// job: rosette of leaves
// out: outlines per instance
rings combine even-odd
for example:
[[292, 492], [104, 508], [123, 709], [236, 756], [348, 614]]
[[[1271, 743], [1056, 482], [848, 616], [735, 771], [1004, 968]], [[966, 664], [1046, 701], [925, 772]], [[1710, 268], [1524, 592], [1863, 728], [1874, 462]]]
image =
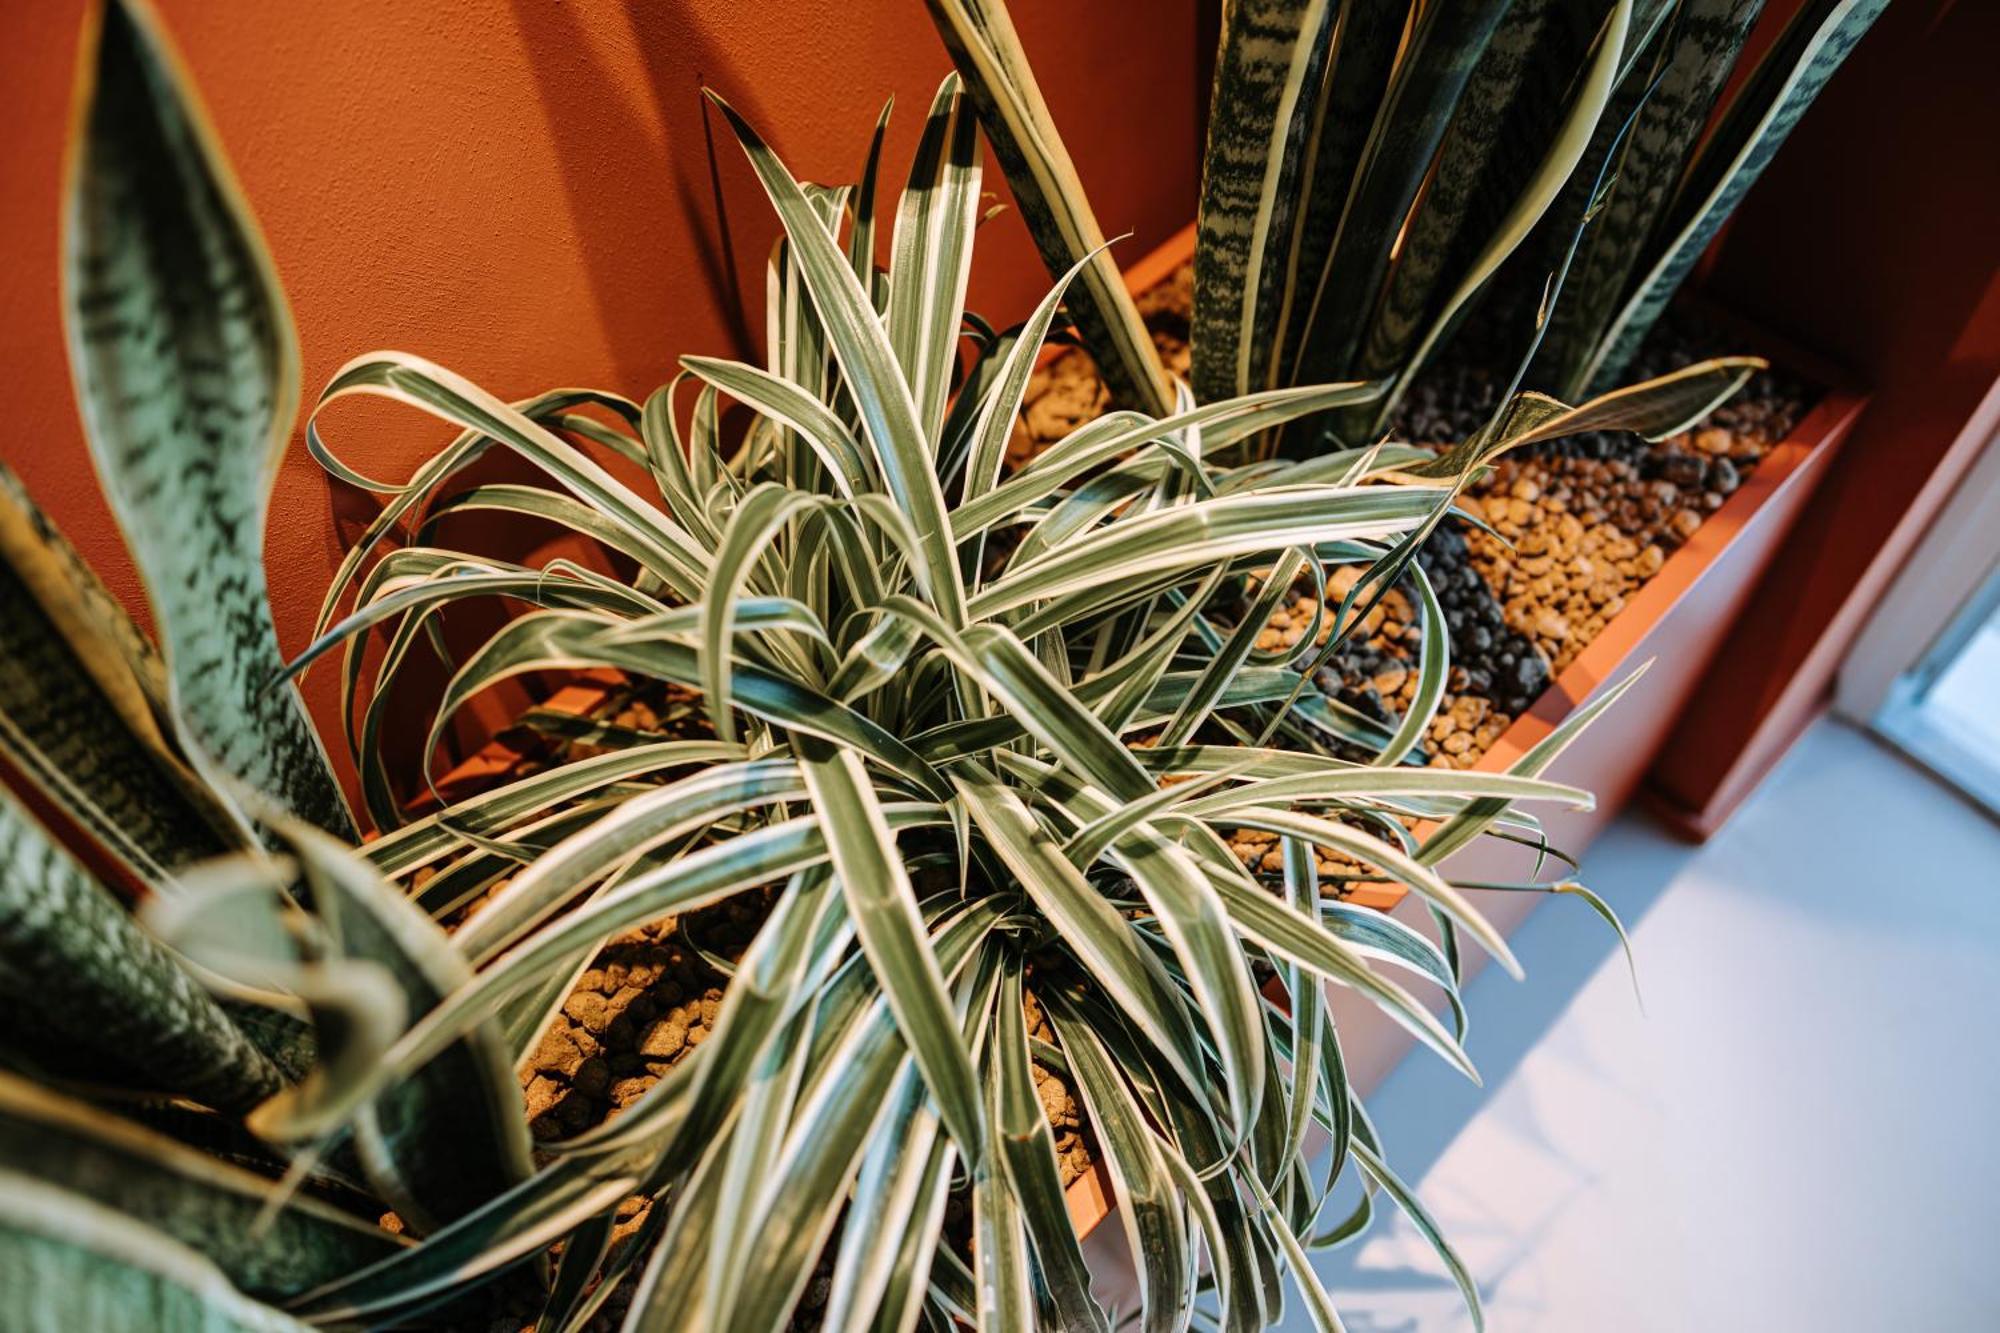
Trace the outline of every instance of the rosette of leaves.
[[[831, 1326], [1107, 1327], [1073, 1230], [1031, 1064], [1059, 1071], [1079, 1090], [1135, 1260], [1147, 1327], [1189, 1327], [1203, 1285], [1229, 1328], [1261, 1327], [1277, 1318], [1289, 1273], [1324, 1326], [1335, 1321], [1304, 1254], [1359, 1229], [1319, 1215], [1347, 1171], [1411, 1209], [1475, 1305], [1466, 1273], [1391, 1169], [1347, 1082], [1326, 988], [1351, 988], [1467, 1073], [1458, 1030], [1417, 998], [1412, 981], [1458, 1002], [1447, 951], [1394, 918], [1344, 904], [1319, 855], [1346, 857], [1424, 899], [1447, 926], [1512, 965], [1504, 943], [1437, 863], [1484, 832], [1537, 839], [1530, 802], [1590, 799], [1540, 774], [1597, 704], [1507, 774], [1437, 770], [1409, 762], [1447, 676], [1440, 612], [1408, 550], [1494, 451], [1601, 420], [1672, 430], [1735, 389], [1745, 368], [1719, 363], [1576, 407], [1528, 397], [1461, 456], [1376, 448], [1294, 464], [1224, 465], [1234, 445], [1301, 415], [1372, 398], [1375, 382], [1280, 388], [1157, 416], [1114, 411], [1007, 474], [1002, 463], [1023, 392], [1074, 272], [1017, 327], [999, 331], [963, 311], [981, 183], [975, 128], [955, 75], [938, 91], [877, 268], [879, 131], [858, 189], [798, 183], [753, 128], [717, 98], [784, 227], [768, 271], [767, 364], [695, 356], [645, 403], [562, 390], [511, 404], [419, 357], [371, 353], [336, 373], [315, 410], [314, 448], [329, 470], [388, 499], [327, 599], [322, 633], [294, 668], [344, 647], [354, 706], [375, 713], [415, 645], [450, 607], [498, 597], [522, 611], [461, 658], [430, 720], [427, 752], [477, 693], [525, 672], [607, 670], [699, 691], [715, 740], [677, 740], [605, 726], [590, 733], [603, 752], [409, 823], [383, 771], [370, 801], [389, 831], [362, 854], [392, 877], [437, 868], [418, 897], [443, 912], [510, 875], [453, 936], [476, 975], [399, 1038], [379, 1066], [390, 1077], [491, 1013], [523, 1053], [604, 939], [653, 919], [776, 888], [774, 909], [735, 971], [709, 1039], [607, 1126], [549, 1146], [556, 1177], [612, 1180], [658, 1201], [644, 1246], [608, 1251], [602, 1215], [567, 1241], [544, 1326], [571, 1328], [627, 1283], [631, 1328], [783, 1328], [818, 1270]], [[1386, 570], [1403, 563], [1429, 626], [1417, 707], [1382, 730], [1308, 689], [1300, 658], [1255, 645], [1275, 600], [1341, 562]], [[409, 404], [461, 432], [401, 485], [372, 481], [342, 463], [325, 434], [328, 408], [358, 394]], [[567, 527], [616, 559], [523, 565], [438, 543], [443, 518], [473, 508]], [[1226, 833], [1244, 827], [1279, 835], [1285, 871], [1260, 879], [1230, 853]], [[480, 483], [465, 470], [492, 448], [533, 463], [546, 484]], [[371, 1278], [316, 1312], [375, 1312], [397, 1289]], [[955, 1182], [969, 1191], [970, 1238], [944, 1225]], [[1027, 1032], [1026, 996], [1051, 1018], [1053, 1043]], [[371, 675], [361, 644], [371, 630], [388, 639]]]

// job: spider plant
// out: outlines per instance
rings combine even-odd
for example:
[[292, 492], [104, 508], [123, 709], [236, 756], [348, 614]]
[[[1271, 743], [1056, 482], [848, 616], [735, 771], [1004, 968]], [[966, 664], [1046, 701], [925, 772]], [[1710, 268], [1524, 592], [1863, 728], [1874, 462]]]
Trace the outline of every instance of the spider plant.
[[[782, 1328], [819, 1264], [830, 1270], [826, 1320], [837, 1326], [1105, 1327], [1064, 1199], [1030, 1062], [1061, 1072], [1080, 1092], [1136, 1263], [1146, 1326], [1188, 1327], [1203, 1283], [1227, 1327], [1263, 1327], [1278, 1316], [1288, 1272], [1325, 1327], [1335, 1320], [1303, 1254], [1358, 1229], [1319, 1216], [1347, 1171], [1411, 1210], [1477, 1308], [1466, 1272], [1390, 1167], [1347, 1082], [1325, 988], [1350, 987], [1468, 1074], [1458, 1032], [1407, 988], [1411, 978], [1458, 1005], [1447, 953], [1396, 919], [1344, 903], [1323, 856], [1357, 860], [1512, 967], [1504, 942], [1437, 863], [1486, 831], [1536, 839], [1524, 802], [1590, 800], [1541, 774], [1608, 694], [1507, 774], [1457, 773], [1407, 762], [1444, 689], [1445, 635], [1421, 568], [1410, 567], [1428, 626], [1419, 706], [1380, 731], [1308, 689], [1293, 655], [1254, 647], [1273, 600], [1341, 563], [1375, 566], [1444, 514], [1467, 474], [1498, 450], [1606, 422], [1669, 431], [1735, 390], [1747, 368], [1719, 362], [1578, 406], [1525, 398], [1499, 432], [1442, 461], [1411, 450], [1352, 451], [1305, 463], [1220, 467], [1214, 459], [1257, 431], [1380, 393], [1369, 382], [1284, 387], [1158, 416], [1113, 412], [1005, 476], [1004, 447], [1030, 374], [1081, 260], [1018, 327], [998, 333], [962, 309], [981, 182], [973, 122], [955, 75], [938, 90], [891, 227], [886, 272], [874, 263], [879, 132], [859, 189], [799, 183], [749, 124], [717, 98], [784, 227], [768, 271], [767, 364], [695, 356], [644, 404], [564, 390], [510, 404], [438, 366], [400, 352], [363, 355], [335, 374], [314, 410], [313, 447], [333, 475], [376, 488], [388, 501], [327, 597], [322, 632], [293, 669], [341, 648], [358, 707], [370, 630], [388, 635], [366, 709], [378, 709], [413, 645], [453, 605], [498, 596], [524, 610], [462, 658], [430, 718], [427, 752], [469, 698], [521, 673], [602, 668], [700, 690], [715, 741], [598, 733], [609, 751], [393, 828], [361, 853], [381, 873], [512, 874], [453, 937], [476, 975], [400, 1037], [378, 1066], [390, 1077], [490, 1013], [523, 1053], [601, 941], [636, 924], [780, 885], [772, 913], [736, 970], [711, 1039], [610, 1124], [562, 1143], [522, 1199], [609, 1183], [664, 1201], [651, 1255], [606, 1254], [601, 1216], [568, 1242], [549, 1323], [568, 1327], [626, 1281], [633, 1328]], [[461, 431], [405, 484], [371, 482], [339, 460], [326, 414], [357, 394], [404, 402]], [[569, 527], [620, 558], [617, 578], [566, 559], [529, 567], [437, 543], [444, 516], [493, 508]], [[377, 1316], [413, 1290], [391, 1263], [315, 1313]], [[533, 462], [549, 484], [479, 484], [463, 472], [492, 447]], [[1244, 827], [1282, 839], [1283, 873], [1256, 875], [1226, 845]], [[969, 1191], [971, 1244], [944, 1225], [955, 1181]], [[548, 1237], [521, 1211], [502, 1254]], [[373, 800], [387, 826], [407, 818], [385, 779]], [[1027, 997], [1051, 1018], [1054, 1042], [1026, 1030]], [[750, 417], [730, 440], [725, 399]]]
[[[1380, 392], [1367, 382], [1283, 388], [1155, 417], [1117, 412], [1003, 477], [1004, 439], [1066, 286], [1003, 334], [962, 312], [979, 188], [976, 143], [955, 79], [938, 92], [877, 272], [874, 151], [858, 191], [804, 186], [725, 108], [781, 220], [767, 366], [698, 357], [647, 402], [566, 389], [510, 404], [421, 359], [387, 352], [352, 361], [323, 392], [310, 439], [326, 466], [389, 496], [292, 673], [380, 625], [389, 634], [369, 711], [445, 609], [479, 597], [527, 608], [458, 664], [428, 726], [431, 746], [466, 698], [521, 672], [598, 666], [700, 689], [716, 740], [605, 735], [605, 751], [427, 811], [408, 808], [388, 785], [379, 711], [354, 734], [376, 837], [360, 846], [278, 656], [261, 587], [261, 526], [298, 364], [274, 271], [179, 62], [139, 0], [112, 0], [92, 32], [65, 238], [74, 355], [90, 448], [155, 601], [164, 653], [156, 657], [22, 496], [0, 509], [9, 603], [0, 703], [10, 752], [138, 899], [137, 916], [19, 802], [0, 801], [0, 1120], [0, 1322], [13, 1329], [469, 1325], [521, 1310], [542, 1329], [582, 1329], [624, 1293], [630, 1328], [781, 1328], [824, 1254], [834, 1326], [1104, 1326], [1063, 1200], [1030, 1064], [1071, 1079], [1085, 1106], [1136, 1261], [1148, 1327], [1187, 1327], [1201, 1298], [1232, 1328], [1275, 1320], [1289, 1272], [1322, 1327], [1336, 1320], [1303, 1255], [1359, 1230], [1318, 1216], [1349, 1175], [1411, 1210], [1476, 1308], [1467, 1274], [1396, 1176], [1347, 1082], [1325, 988], [1348, 987], [1469, 1073], [1449, 952], [1395, 919], [1345, 904], [1319, 850], [1404, 886], [1507, 964], [1506, 946], [1438, 864], [1484, 833], [1537, 840], [1530, 802], [1587, 803], [1544, 771], [1607, 694], [1504, 775], [1431, 770], [1407, 762], [1444, 686], [1446, 638], [1419, 566], [1408, 566], [1428, 628], [1418, 707], [1383, 730], [1307, 692], [1295, 659], [1254, 647], [1270, 599], [1340, 563], [1393, 563], [1495, 450], [1584, 428], [1677, 428], [1741, 384], [1745, 366], [1717, 362], [1577, 406], [1526, 396], [1496, 429], [1442, 460], [1391, 448], [1227, 469], [1212, 457], [1256, 431]], [[773, 905], [741, 959], [708, 1039], [616, 1120], [529, 1157], [513, 1073], [602, 941], [632, 926], [756, 890]], [[461, 430], [406, 486], [370, 483], [339, 463], [316, 423], [329, 405], [362, 393], [409, 403]], [[569, 526], [611, 552], [617, 577], [568, 559], [522, 566], [437, 544], [439, 516], [481, 507]], [[477, 484], [463, 469], [495, 447], [537, 464], [550, 484]], [[1237, 827], [1282, 838], [1283, 872], [1260, 878], [1226, 849]], [[655, 1202], [629, 1244], [610, 1244], [622, 1200]], [[957, 1186], [970, 1194], [971, 1243], [943, 1223]], [[753, 418], [741, 439], [725, 438], [724, 396]], [[1027, 1031], [1027, 996], [1050, 1017], [1053, 1042]], [[439, 925], [505, 878], [453, 934]], [[1444, 997], [1444, 1021], [1406, 983]]]
[[[1820, 0], [1803, 8], [1723, 112], [1717, 134], [1700, 136], [1762, 0], [1478, 0], [1444, 5], [1395, 0], [1231, 0], [1224, 5], [1201, 186], [1192, 335], [1193, 387], [1199, 402], [1280, 386], [1337, 379], [1385, 380], [1384, 394], [1325, 416], [1341, 439], [1372, 440], [1409, 384], [1496, 282], [1532, 314], [1502, 349], [1536, 358], [1531, 382], [1567, 397], [1609, 389], [1715, 231], [1886, 0]], [[1080, 261], [1102, 238], [1002, 0], [926, 0], [981, 112], [1052, 276]], [[1153, 410], [1154, 353], [1125, 290], [1107, 277], [1072, 292], [1079, 331], [1119, 402]], [[1288, 447], [1318, 446], [1319, 428]]]

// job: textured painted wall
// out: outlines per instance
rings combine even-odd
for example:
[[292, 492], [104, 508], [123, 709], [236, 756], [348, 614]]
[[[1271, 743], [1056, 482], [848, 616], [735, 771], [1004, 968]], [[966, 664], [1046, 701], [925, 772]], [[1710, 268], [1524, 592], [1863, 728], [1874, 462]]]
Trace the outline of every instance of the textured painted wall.
[[[427, 355], [509, 398], [568, 383], [612, 388], [639, 398], [666, 378], [681, 352], [749, 354], [761, 345], [762, 265], [777, 226], [734, 144], [698, 95], [703, 83], [717, 88], [757, 123], [801, 176], [851, 181], [881, 102], [898, 98], [887, 160], [900, 179], [932, 91], [949, 66], [919, 0], [345, 0], [333, 5], [273, 5], [252, 0], [157, 0], [195, 73], [268, 236], [301, 329], [307, 401], [348, 357], [385, 346]], [[103, 509], [79, 434], [56, 304], [59, 169], [84, 0], [0, 5], [0, 123], [8, 126], [0, 179], [0, 345], [8, 385], [3, 457], [129, 604], [140, 605], [139, 587]], [[1146, 6], [1015, 0], [1016, 17], [1107, 233], [1133, 232], [1120, 250], [1134, 260], [1193, 216], [1197, 169], [1196, 0], [1148, 0]], [[301, 647], [340, 551], [371, 502], [333, 489], [295, 440], [275, 493], [268, 558], [280, 632], [288, 651]], [[1000, 321], [1024, 314], [1044, 282], [1025, 232], [1011, 212], [984, 228], [971, 304]], [[370, 475], [399, 478], [447, 434], [414, 413], [365, 404], [340, 416], [341, 443]], [[335, 723], [331, 674], [308, 690], [323, 729]], [[1005, 199], [1005, 183], [989, 161], [988, 186]]]

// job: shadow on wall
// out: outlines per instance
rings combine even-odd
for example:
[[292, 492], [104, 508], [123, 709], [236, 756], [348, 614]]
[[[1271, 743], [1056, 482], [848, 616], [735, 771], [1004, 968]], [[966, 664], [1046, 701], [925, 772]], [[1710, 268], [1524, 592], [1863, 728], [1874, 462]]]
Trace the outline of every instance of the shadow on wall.
[[[745, 214], [764, 205], [761, 190], [732, 143], [718, 142], [702, 87], [714, 85], [755, 121], [764, 119], [753, 81], [741, 78], [689, 4], [627, 3], [623, 8], [629, 37], [643, 68], [643, 82], [624, 77], [603, 56], [574, 5], [514, 0], [512, 6], [552, 142], [559, 155], [571, 218], [598, 306], [627, 392], [638, 393], [660, 377], [664, 358], [645, 354], [645, 328], [658, 314], [626, 273], [633, 211], [657, 214], [671, 203], [676, 215], [666, 224], [692, 242], [709, 304], [724, 314], [735, 355], [748, 356], [755, 347], [741, 266], [731, 238]], [[663, 350], [670, 331], [660, 327], [655, 334]]]
[[[511, 400], [558, 385], [590, 385], [644, 398], [689, 350], [760, 360], [765, 263], [779, 227], [745, 160], [699, 93], [708, 84], [753, 118], [798, 175], [828, 183], [856, 178], [877, 113], [892, 90], [901, 102], [885, 145], [886, 191], [900, 185], [929, 96], [950, 65], [919, 0], [432, 0], [355, 0], [272, 11], [254, 0], [153, 0], [189, 63], [271, 246], [299, 327], [308, 405], [351, 356], [386, 347], [424, 356]], [[88, 0], [0, 4], [0, 116], [10, 133], [0, 172], [0, 348], [10, 369], [9, 425], [0, 456], [142, 622], [146, 599], [88, 469], [64, 351], [57, 286], [61, 167], [79, 30]], [[1193, 216], [1197, 160], [1194, 0], [1157, 0], [1135, 24], [1132, 8], [1024, 0], [1016, 17], [1107, 232], [1132, 232], [1119, 257], [1137, 259]], [[273, 496], [266, 560], [280, 644], [303, 649], [332, 575], [377, 502], [331, 482], [307, 456], [301, 432], [287, 444]], [[332, 445], [362, 473], [400, 483], [447, 430], [417, 411], [380, 401], [340, 404], [325, 423]], [[1047, 288], [1026, 231], [1011, 210], [982, 229], [970, 305], [1001, 324], [1019, 318]], [[322, 666], [304, 687], [322, 734], [339, 736], [339, 671]], [[1004, 205], [1005, 183], [989, 164], [987, 190]]]

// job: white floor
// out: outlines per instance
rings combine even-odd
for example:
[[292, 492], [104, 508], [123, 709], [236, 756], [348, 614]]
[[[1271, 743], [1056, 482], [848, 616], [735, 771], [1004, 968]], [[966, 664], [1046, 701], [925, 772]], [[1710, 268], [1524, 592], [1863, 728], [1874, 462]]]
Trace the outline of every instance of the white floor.
[[[1893, 1329], [1900, 1333], [2000, 1331], [2000, 1049], [2000, 826], [1852, 729], [1820, 723], [1723, 833], [1699, 851], [1674, 842], [1640, 816], [1627, 816], [1588, 853], [1583, 878], [1615, 904], [1631, 928], [1647, 1007], [1642, 1015], [1609, 935], [1579, 903], [1546, 903], [1513, 940], [1530, 976], [1518, 985], [1491, 968], [1471, 986], [1471, 1051], [1487, 1078], [1483, 1093], [1423, 1056], [1406, 1060], [1369, 1102], [1394, 1163], [1415, 1184], [1479, 1280], [1494, 1333], [1750, 1333]], [[1373, 1233], [1320, 1264], [1352, 1333], [1423, 1333], [1472, 1327], [1438, 1261], [1407, 1221], [1379, 1213]], [[1309, 1327], [1294, 1301], [1285, 1328]]]

